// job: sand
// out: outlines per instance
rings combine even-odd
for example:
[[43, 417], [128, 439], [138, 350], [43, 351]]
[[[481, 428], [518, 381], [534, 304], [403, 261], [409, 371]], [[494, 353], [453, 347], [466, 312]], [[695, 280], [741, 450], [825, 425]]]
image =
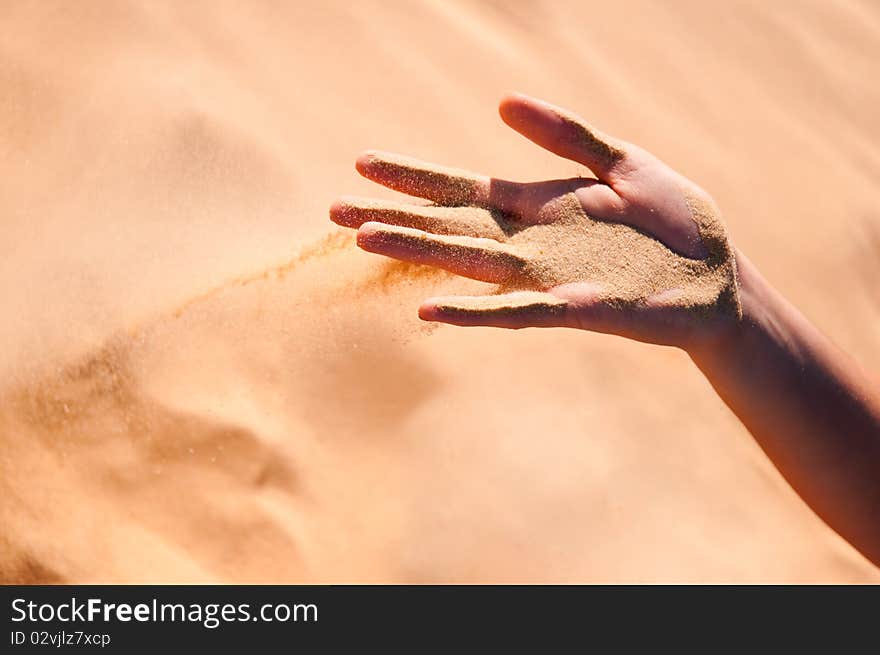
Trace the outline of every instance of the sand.
[[358, 152], [379, 147], [523, 181], [587, 174], [583, 168], [538, 150], [500, 122], [494, 107], [503, 93], [516, 88], [575, 110], [605, 130], [648, 149], [713, 193], [736, 244], [817, 324], [870, 369], [880, 369], [877, 240], [880, 199], [879, 93], [873, 81], [880, 52], [880, 14], [865, 2], [634, 3], [356, 3], [109, 3], [84, 8], [63, 3], [7, 3], [0, 69], [5, 91], [0, 101], [2, 225], [0, 353], [0, 579], [6, 582], [719, 582], [877, 582], [879, 574], [802, 505], [682, 352], [571, 330], [430, 329], [414, 311], [427, 295], [493, 293], [494, 286], [410, 266], [384, 264], [331, 231], [326, 208], [341, 194], [371, 195], [376, 189], [351, 169]]
[[[547, 202], [534, 223], [526, 224], [498, 213], [476, 208], [462, 208], [452, 215], [456, 225], [467, 224], [461, 235], [444, 236], [454, 228], [445, 225], [440, 238], [417, 228], [389, 226], [383, 230], [401, 244], [425, 249], [429, 260], [443, 263], [453, 272], [478, 262], [480, 279], [501, 284], [499, 292], [507, 297], [508, 291], [528, 289], [547, 291], [569, 283], [588, 282], [598, 287], [602, 302], [616, 306], [642, 305], [664, 295], [669, 298], [668, 307], [691, 313], [695, 321], [716, 314], [742, 315], [737, 291], [735, 259], [717, 210], [693, 200], [688, 202], [710, 254], [704, 259], [693, 259], [678, 254], [654, 237], [627, 225], [590, 218], [573, 192]], [[498, 295], [482, 306], [504, 308], [502, 297]], [[429, 217], [438, 223], [451, 215], [435, 215]], [[518, 295], [511, 299], [521, 302], [524, 296]], [[401, 214], [386, 217], [392, 221]], [[408, 216], [403, 222], [413, 222]]]

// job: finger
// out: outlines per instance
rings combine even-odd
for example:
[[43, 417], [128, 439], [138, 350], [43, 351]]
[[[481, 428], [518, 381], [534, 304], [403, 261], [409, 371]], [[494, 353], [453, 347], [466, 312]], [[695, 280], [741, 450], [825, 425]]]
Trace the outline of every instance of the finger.
[[490, 211], [474, 207], [420, 206], [402, 202], [357, 198], [344, 198], [332, 205], [330, 209], [330, 220], [345, 227], [358, 228], [366, 222], [378, 222], [423, 230], [437, 234], [470, 236], [503, 239], [505, 235], [502, 219], [494, 217]]
[[569, 325], [569, 319], [566, 301], [548, 293], [523, 291], [489, 296], [464, 296], [435, 298], [425, 301], [419, 309], [419, 316], [424, 320], [442, 322], [460, 326], [483, 326], [516, 329], [528, 327], [561, 327]]
[[567, 301], [572, 324], [582, 329], [621, 336], [644, 342], [665, 345], [680, 344], [688, 339], [693, 331], [705, 325], [703, 321], [695, 319], [696, 310], [687, 302], [683, 301], [684, 293], [682, 289], [669, 289], [641, 299], [626, 299], [609, 294], [607, 288], [594, 283], [580, 282], [560, 286], [553, 289], [554, 295]]
[[367, 178], [398, 191], [433, 201], [441, 205], [450, 206], [469, 205], [496, 209], [529, 222], [535, 218], [540, 208], [550, 200], [558, 195], [593, 185], [598, 188], [584, 194], [582, 201], [587, 211], [600, 212], [602, 216], [615, 211], [620, 199], [610, 187], [585, 178], [581, 178], [526, 184], [482, 176], [459, 169], [444, 167], [395, 154], [373, 151], [362, 156], [357, 163], [358, 171]]
[[462, 236], [435, 235], [420, 230], [374, 222], [367, 222], [360, 227], [357, 237], [357, 244], [367, 251], [414, 263], [436, 266], [462, 276], [489, 282], [507, 283], [521, 275], [528, 262], [510, 246], [491, 239]]
[[486, 176], [459, 169], [432, 164], [396, 154], [374, 151], [369, 151], [360, 157], [356, 164], [357, 170], [366, 178], [400, 192], [427, 199], [442, 205], [454, 206], [459, 205], [477, 205], [484, 206], [488, 205], [490, 179]]
[[505, 123], [540, 146], [558, 155], [585, 165], [603, 182], [613, 181], [615, 169], [625, 156], [625, 144], [594, 129], [581, 119], [565, 110], [536, 99], [520, 94], [513, 94], [502, 99], [498, 110]]

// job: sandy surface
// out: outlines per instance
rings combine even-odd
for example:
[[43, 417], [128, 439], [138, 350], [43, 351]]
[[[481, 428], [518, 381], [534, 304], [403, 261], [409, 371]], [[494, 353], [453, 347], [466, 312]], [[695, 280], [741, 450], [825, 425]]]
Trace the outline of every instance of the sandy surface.
[[814, 517], [782, 480], [683, 353], [600, 335], [554, 330], [428, 329], [415, 316], [423, 296], [472, 291], [481, 285], [392, 264], [356, 250], [327, 220], [327, 206], [340, 194], [393, 196], [357, 178], [352, 165], [360, 150], [379, 147], [514, 179], [579, 175], [581, 168], [540, 151], [500, 123], [494, 107], [503, 92], [517, 89], [576, 110], [602, 129], [650, 149], [714, 194], [737, 245], [825, 331], [874, 370], [880, 369], [880, 126], [876, 63], [880, 58], [880, 8], [866, 0], [706, 3], [694, 2], [536, 3], [486, 2], [316, 3], [5, 3], [0, 49], [0, 191], [3, 237], [0, 241], [0, 580], [33, 582], [640, 581], [880, 581], [877, 571]]

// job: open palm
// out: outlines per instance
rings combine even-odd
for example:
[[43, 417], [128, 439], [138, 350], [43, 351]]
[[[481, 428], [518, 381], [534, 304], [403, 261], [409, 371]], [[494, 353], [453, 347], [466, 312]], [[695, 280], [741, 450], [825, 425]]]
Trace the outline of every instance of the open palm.
[[480, 325], [512, 328], [568, 326], [618, 334], [644, 341], [684, 346], [740, 315], [734, 257], [717, 209], [708, 194], [643, 149], [602, 134], [566, 111], [523, 95], [510, 95], [501, 102], [500, 115], [507, 124], [542, 147], [586, 166], [596, 177], [518, 183], [439, 166], [388, 153], [368, 152], [356, 162], [360, 174], [389, 188], [432, 201], [432, 205], [350, 198], [335, 203], [330, 212], [333, 222], [358, 229], [358, 243], [363, 249], [409, 262], [434, 265], [460, 275], [501, 285], [496, 295], [435, 298], [424, 301], [418, 313], [424, 319], [463, 325]]

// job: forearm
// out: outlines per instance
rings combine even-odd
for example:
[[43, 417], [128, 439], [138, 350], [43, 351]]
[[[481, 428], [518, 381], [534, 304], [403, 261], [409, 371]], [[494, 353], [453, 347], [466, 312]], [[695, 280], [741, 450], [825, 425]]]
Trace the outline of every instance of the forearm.
[[877, 386], [871, 383], [855, 362], [831, 344], [804, 316], [768, 284], [745, 258], [739, 257], [740, 285], [744, 314], [742, 321], [711, 343], [690, 349], [691, 357], [729, 407], [735, 413], [794, 489], [827, 523], [876, 564], [880, 565], [880, 403]]

